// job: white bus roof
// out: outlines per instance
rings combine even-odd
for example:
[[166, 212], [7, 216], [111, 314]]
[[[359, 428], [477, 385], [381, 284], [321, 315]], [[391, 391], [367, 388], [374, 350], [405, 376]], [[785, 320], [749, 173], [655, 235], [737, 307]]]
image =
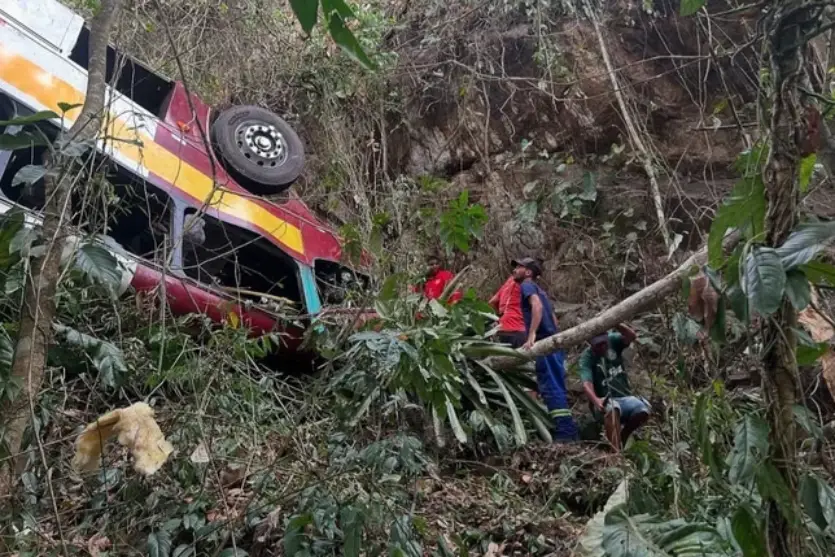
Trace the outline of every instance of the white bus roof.
[[77, 40], [82, 27], [84, 23], [84, 19], [56, 0], [0, 0], [0, 18], [4, 19], [25, 29], [35, 37], [66, 56], [70, 54]]

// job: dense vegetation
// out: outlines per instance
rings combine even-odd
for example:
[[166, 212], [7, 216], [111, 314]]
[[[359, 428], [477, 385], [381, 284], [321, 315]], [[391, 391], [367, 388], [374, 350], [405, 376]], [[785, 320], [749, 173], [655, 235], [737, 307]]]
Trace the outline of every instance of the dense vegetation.
[[[0, 222], [0, 399], [25, 402], [27, 429], [19, 452], [0, 443], [0, 460], [16, 474], [0, 514], [4, 548], [20, 555], [60, 554], [184, 556], [285, 555], [831, 555], [835, 549], [835, 518], [830, 341], [834, 333], [827, 292], [835, 283], [828, 243], [835, 233], [821, 202], [831, 190], [828, 146], [812, 127], [827, 127], [832, 93], [806, 43], [826, 35], [830, 7], [826, 3], [774, 1], [751, 8], [691, 1], [628, 6], [559, 2], [352, 2], [350, 18], [339, 1], [127, 1], [112, 38], [122, 48], [220, 105], [244, 102], [269, 106], [293, 122], [309, 142], [309, 165], [296, 189], [310, 205], [340, 228], [349, 261], [366, 249], [374, 255], [373, 291], [346, 303], [373, 307], [380, 318], [356, 333], [343, 319], [322, 319], [307, 339], [324, 357], [312, 371], [284, 359], [279, 334], [253, 339], [232, 320], [220, 327], [201, 317], [175, 317], [156, 296], [115, 298], [116, 261], [87, 237], [56, 284], [55, 311], [42, 388], [34, 390], [11, 371], [27, 286], [52, 237], [23, 228], [23, 214], [14, 211]], [[630, 366], [640, 391], [651, 400], [657, 417], [617, 456], [601, 444], [581, 395], [573, 403], [587, 442], [552, 446], [543, 409], [526, 391], [534, 386], [522, 360], [490, 342], [494, 322], [484, 300], [505, 276], [506, 256], [534, 249], [550, 262], [544, 281], [556, 299], [578, 303], [565, 328], [659, 280], [702, 243], [708, 244], [704, 265], [681, 271], [679, 289], [629, 318], [641, 335]], [[114, 444], [105, 449], [102, 468], [82, 477], [70, 465], [80, 428], [108, 411], [146, 400], [175, 451], [161, 470], [148, 478], [133, 469], [128, 451]], [[81, 169], [86, 150], [69, 143], [57, 147], [43, 168], [58, 182], [77, 175], [85, 201], [79, 219], [94, 222], [119, 204], [100, 172]], [[425, 253], [439, 250], [461, 269], [466, 296], [452, 308], [408, 292]], [[705, 340], [684, 307], [692, 278], [701, 270], [720, 297], [717, 318]], [[708, 148], [691, 155], [664, 122], [691, 115], [701, 134], [716, 133]], [[663, 38], [672, 81], [651, 67], [657, 37]], [[742, 30], [722, 12], [757, 17], [758, 24]], [[620, 29], [623, 46], [603, 40], [604, 25]], [[686, 190], [701, 180], [716, 188], [702, 198]], [[97, 14], [100, 2], [76, 2], [75, 8]], [[694, 74], [678, 59], [711, 65]], [[669, 190], [635, 185], [669, 179]], [[652, 83], [686, 90], [659, 95]], [[635, 27], [650, 37], [636, 47]]]

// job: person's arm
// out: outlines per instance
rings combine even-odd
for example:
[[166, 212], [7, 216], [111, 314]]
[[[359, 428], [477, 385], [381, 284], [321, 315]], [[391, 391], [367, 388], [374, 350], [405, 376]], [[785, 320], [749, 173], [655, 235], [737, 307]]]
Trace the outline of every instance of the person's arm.
[[536, 341], [536, 333], [542, 320], [543, 306], [538, 294], [534, 293], [528, 297], [531, 305], [531, 321], [528, 333], [528, 338], [526, 342], [523, 346], [526, 349], [530, 349]]
[[500, 290], [496, 292], [492, 298], [488, 301], [488, 304], [495, 309], [498, 313], [500, 309], [499, 306], [499, 296], [502, 290], [500, 288]]
[[604, 405], [604, 401], [599, 397], [597, 395], [594, 388], [592, 366], [592, 353], [587, 349], [581, 356], [579, 363], [579, 368], [585, 394], [593, 406], [599, 410], [603, 411]]
[[637, 333], [633, 329], [622, 323], [615, 326], [616, 330], [620, 333], [622, 340], [623, 348], [630, 346], [634, 342], [637, 337]]
[[601, 398], [596, 395], [594, 388], [593, 382], [589, 381], [584, 381], [583, 384], [584, 391], [587, 397], [594, 407], [602, 412], [604, 409], [604, 402]]

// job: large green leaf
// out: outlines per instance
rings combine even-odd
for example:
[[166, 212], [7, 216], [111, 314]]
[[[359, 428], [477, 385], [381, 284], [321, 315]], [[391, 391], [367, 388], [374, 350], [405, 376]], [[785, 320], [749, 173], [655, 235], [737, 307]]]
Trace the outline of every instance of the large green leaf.
[[831, 286], [835, 286], [835, 266], [818, 261], [812, 261], [800, 267], [800, 268], [811, 282], [815, 284], [828, 284]]
[[803, 158], [800, 162], [798, 180], [800, 192], [805, 193], [807, 192], [814, 170], [817, 158], [815, 152]]
[[527, 434], [518, 409], [512, 397], [504, 380], [491, 368], [483, 362], [476, 362], [493, 380], [499, 389], [510, 411], [512, 416], [515, 434], [517, 441], [520, 445], [527, 443]]
[[73, 328], [57, 323], [53, 326], [59, 338], [63, 339], [66, 343], [87, 353], [94, 366], [99, 372], [99, 380], [107, 387], [115, 388], [120, 386], [128, 370], [124, 360], [124, 354], [118, 347], [111, 343], [83, 333]]
[[28, 132], [20, 132], [16, 135], [4, 134], [0, 135], [0, 150], [9, 150], [7, 151], [29, 148], [39, 146], [43, 146], [47, 144], [45, 139]]
[[743, 286], [751, 308], [762, 315], [770, 315], [780, 308], [786, 283], [786, 275], [780, 258], [774, 249], [755, 245], [748, 254], [745, 260], [745, 266]]
[[118, 261], [109, 251], [99, 244], [89, 242], [81, 245], [75, 254], [75, 265], [92, 280], [107, 287], [113, 292], [117, 291], [122, 279], [122, 272]]
[[318, 14], [319, 0], [290, 0], [290, 5], [305, 33], [310, 34], [318, 19]]
[[767, 555], [763, 531], [760, 526], [759, 521], [747, 506], [741, 506], [736, 509], [731, 520], [733, 536], [743, 553], [743, 557], [759, 557]]
[[715, 529], [705, 524], [691, 523], [681, 519], [663, 522], [650, 515], [628, 516], [625, 505], [614, 509], [606, 515], [604, 528], [603, 545], [607, 557], [667, 557], [671, 555], [716, 556], [726, 554], [723, 548], [723, 540]]
[[796, 348], [795, 353], [797, 364], [802, 366], [813, 365], [828, 349], [828, 345], [825, 341], [811, 346], [803, 344], [798, 344]]
[[764, 461], [757, 466], [755, 472], [758, 490], [763, 499], [768, 499], [776, 502], [780, 511], [791, 524], [797, 519], [793, 496], [783, 477], [774, 465], [769, 461]]
[[0, 222], [0, 270], [7, 270], [20, 260], [20, 254], [12, 251], [13, 241], [23, 227], [25, 219], [24, 213], [17, 209], [13, 209], [5, 214]]
[[726, 305], [727, 305], [725, 296], [720, 296], [718, 300], [714, 322], [709, 332], [711, 340], [719, 344], [724, 344], [726, 340], [727, 316]]
[[545, 443], [549, 443], [553, 441], [551, 430], [553, 426], [553, 422], [545, 408], [536, 400], [535, 400], [516, 383], [512, 380], [509, 380], [505, 383], [507, 388], [519, 405], [525, 409], [527, 413], [527, 417], [532, 421], [540, 437]]
[[817, 222], [803, 224], [789, 236], [782, 246], [776, 249], [781, 259], [784, 269], [789, 270], [812, 261], [823, 249], [828, 241], [835, 237], [835, 222]]
[[809, 281], [803, 271], [796, 269], [792, 269], [786, 273], [786, 282], [785, 293], [794, 308], [800, 311], [806, 308], [811, 301], [811, 290]]
[[727, 297], [730, 304], [731, 308], [736, 316], [741, 322], [748, 324], [750, 320], [748, 301], [740, 285], [734, 285], [729, 288], [727, 292]]
[[610, 511], [627, 503], [628, 485], [627, 480], [622, 480], [614, 492], [608, 499], [605, 504], [603, 509], [599, 511], [587, 522], [583, 532], [578, 542], [576, 553], [577, 557], [606, 557], [602, 544], [605, 526], [605, 517]]
[[456, 439], [462, 444], [466, 444], [468, 439], [466, 434], [459, 420], [454, 406], [448, 397], [445, 397], [445, 406], [447, 418], [449, 421]]
[[47, 110], [33, 113], [33, 114], [25, 116], [21, 116], [13, 119], [0, 121], [0, 127], [13, 126], [20, 126], [44, 122], [59, 118], [58, 114], [52, 111]]
[[744, 178], [738, 182], [729, 196], [719, 208], [709, 231], [708, 242], [709, 265], [716, 269], [720, 268], [724, 260], [722, 245], [725, 234], [730, 228], [744, 228], [750, 230], [752, 236], [762, 232], [766, 209], [765, 192], [763, 183], [760, 177], [756, 176]]
[[829, 528], [835, 531], [835, 490], [825, 482], [810, 474], [802, 479], [800, 487], [800, 499], [806, 513], [818, 527], [822, 530]]
[[694, 14], [700, 10], [706, 4], [706, 0], [682, 0], [680, 6], [680, 16], [690, 16]]
[[756, 465], [766, 454], [768, 447], [768, 440], [769, 426], [761, 417], [749, 413], [736, 427], [734, 445], [726, 460], [728, 467], [728, 477], [731, 482], [737, 484], [745, 484], [753, 478]]
[[46, 168], [42, 165], [26, 165], [18, 170], [12, 179], [11, 185], [14, 187], [26, 184], [32, 184], [43, 178], [47, 173]]
[[821, 426], [818, 420], [818, 416], [806, 407], [796, 403], [792, 408], [795, 420], [810, 436], [822, 442], [825, 440]]
[[171, 539], [169, 534], [163, 530], [159, 530], [148, 535], [146, 545], [149, 557], [169, 557], [171, 550]]
[[346, 557], [359, 557], [361, 549], [364, 519], [364, 515], [361, 510], [353, 506], [343, 508], [340, 512], [340, 527], [343, 532], [343, 555]]
[[331, 37], [338, 46], [347, 54], [367, 69], [375, 69], [376, 66], [368, 56], [351, 30], [347, 27], [346, 22], [353, 15], [343, 0], [321, 0], [324, 17], [327, 23], [328, 30]]
[[346, 4], [344, 0], [322, 0], [323, 9], [329, 12], [335, 12], [345, 20], [347, 20], [355, 17], [355, 16], [351, 8]]

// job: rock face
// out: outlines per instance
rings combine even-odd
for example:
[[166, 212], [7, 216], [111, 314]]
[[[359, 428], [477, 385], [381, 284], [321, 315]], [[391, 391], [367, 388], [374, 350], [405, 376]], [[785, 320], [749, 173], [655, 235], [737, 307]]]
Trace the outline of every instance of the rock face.
[[[545, 283], [564, 301], [618, 297], [651, 281], [665, 266], [645, 174], [629, 142], [614, 93], [613, 75], [608, 72], [593, 26], [566, 2], [549, 9], [529, 10], [452, 4], [438, 9], [436, 2], [411, 2], [400, 13], [402, 23], [385, 45], [398, 54], [398, 65], [390, 84], [403, 94], [403, 110], [388, 125], [388, 175], [443, 176], [451, 185], [437, 196], [450, 200], [463, 190], [488, 210], [489, 220], [484, 240], [465, 261], [474, 266], [469, 279], [487, 292], [502, 280], [510, 256], [531, 252], [546, 258]], [[731, 124], [753, 122], [757, 64], [754, 49], [734, 47], [746, 42], [747, 24], [744, 16], [708, 33], [695, 18], [679, 18], [673, 5], [657, 2], [647, 11], [646, 3], [608, 2], [602, 17], [604, 41], [620, 89], [658, 170], [670, 230], [682, 236], [682, 249], [698, 248], [716, 204], [734, 183], [733, 160], [753, 140]]]

